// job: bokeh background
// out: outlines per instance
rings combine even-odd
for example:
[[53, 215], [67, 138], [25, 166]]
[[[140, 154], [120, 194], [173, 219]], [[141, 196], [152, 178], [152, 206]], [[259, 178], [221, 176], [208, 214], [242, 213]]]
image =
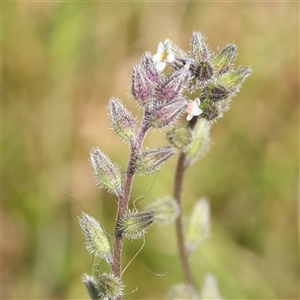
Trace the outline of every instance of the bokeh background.
[[[88, 299], [80, 277], [84, 272], [91, 273], [92, 259], [84, 247], [84, 237], [76, 220], [83, 210], [98, 219], [109, 231], [113, 233], [116, 208], [115, 198], [95, 185], [88, 159], [91, 147], [98, 146], [125, 169], [130, 150], [111, 131], [106, 107], [111, 96], [122, 98], [126, 104], [137, 116], [142, 115], [128, 93], [132, 68], [144, 51], [156, 52], [157, 42], [170, 38], [183, 49], [189, 49], [189, 39], [193, 30], [201, 31], [207, 38], [214, 51], [233, 41], [240, 47], [236, 65], [252, 65], [253, 73], [232, 103], [231, 108], [212, 128], [213, 145], [209, 154], [188, 171], [184, 186], [184, 214], [189, 215], [196, 200], [206, 197], [211, 203], [212, 237], [191, 255], [191, 260], [198, 287], [202, 287], [204, 275], [211, 272], [217, 277], [220, 293], [224, 299], [299, 299], [298, 205], [299, 77], [299, 2], [171, 2], [167, 3], [143, 2], [2, 2], [2, 84], [2, 267], [2, 299]], [[173, 227], [161, 227], [153, 226], [146, 237], [146, 245], [124, 274], [126, 299], [162, 299], [171, 285], [180, 283], [182, 279]], [[139, 204], [140, 208], [160, 196], [171, 194], [176, 161], [174, 156], [156, 177], [136, 177], [131, 199], [147, 195]], [[157, 131], [148, 135], [145, 146], [154, 147], [166, 144], [165, 133]], [[124, 264], [128, 262], [141, 247], [141, 241], [131, 242], [125, 241]], [[104, 263], [99, 267], [99, 272], [108, 271]], [[165, 276], [156, 276], [168, 271]]]

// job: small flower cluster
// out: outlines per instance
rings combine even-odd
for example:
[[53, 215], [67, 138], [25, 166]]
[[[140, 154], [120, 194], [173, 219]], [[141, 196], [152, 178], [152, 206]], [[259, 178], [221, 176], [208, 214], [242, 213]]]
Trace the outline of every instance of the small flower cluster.
[[245, 80], [251, 73], [251, 67], [239, 67], [235, 70], [233, 67], [237, 52], [237, 46], [234, 44], [229, 44], [217, 53], [213, 53], [204, 36], [199, 32], [193, 32], [189, 51], [184, 51], [177, 46], [172, 44], [171, 40], [166, 40], [165, 44], [159, 43], [157, 51], [153, 58], [158, 69], [161, 70], [168, 64], [176, 70], [189, 70], [189, 83], [187, 88], [187, 92], [192, 93], [199, 93], [199, 97], [192, 101], [190, 99], [186, 111], [188, 114], [187, 120], [190, 121], [194, 116], [198, 116], [207, 120], [214, 120], [222, 117], [224, 112], [229, 109], [229, 104], [233, 96], [237, 94]]
[[[134, 66], [132, 74], [131, 87], [131, 93], [138, 106], [143, 110], [143, 117], [139, 127], [136, 119], [120, 99], [114, 97], [110, 99], [108, 106], [109, 115], [113, 131], [130, 147], [130, 155], [127, 169], [123, 176], [120, 167], [98, 148], [92, 148], [90, 155], [90, 161], [94, 171], [94, 178], [97, 184], [118, 198], [118, 207], [113, 248], [106, 230], [94, 218], [84, 213], [79, 222], [84, 232], [86, 241], [86, 247], [90, 254], [106, 261], [111, 270], [111, 273], [103, 273], [97, 276], [84, 275], [83, 280], [91, 299], [108, 299], [113, 300], [122, 298], [124, 286], [122, 280], [121, 261], [123, 238], [133, 240], [142, 238], [151, 225], [155, 222], [166, 225], [177, 220], [181, 213], [181, 208], [173, 197], [163, 197], [145, 207], [144, 210], [129, 209], [130, 194], [135, 174], [150, 175], [157, 173], [165, 162], [178, 150], [186, 155], [184, 168], [189, 166], [206, 153], [210, 145], [209, 131], [213, 120], [220, 118], [229, 105], [232, 98], [239, 90], [245, 80], [252, 71], [249, 67], [233, 69], [233, 62], [236, 56], [237, 46], [230, 44], [214, 55], [200, 32], [194, 32], [191, 41], [191, 49], [187, 53], [171, 43], [170, 39], [158, 44], [157, 53], [153, 55], [147, 51], [143, 56], [140, 63]], [[192, 252], [210, 233], [209, 216], [209, 206], [207, 200], [201, 200], [196, 205], [190, 218], [186, 232], [188, 252]], [[161, 129], [168, 128], [167, 138], [171, 146], [166, 146], [153, 149], [143, 149], [143, 142], [149, 130], [157, 128]], [[195, 117], [193, 126], [188, 126], [173, 127], [184, 113], [188, 114], [186, 118], [189, 122]], [[182, 285], [171, 293], [195, 296], [194, 290]], [[191, 99], [193, 94], [199, 95], [196, 99]], [[169, 65], [169, 71], [163, 71]]]

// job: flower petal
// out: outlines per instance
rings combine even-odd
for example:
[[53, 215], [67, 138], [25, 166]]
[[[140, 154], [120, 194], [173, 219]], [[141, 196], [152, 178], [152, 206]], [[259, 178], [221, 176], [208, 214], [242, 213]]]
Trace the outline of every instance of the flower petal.
[[167, 64], [163, 61], [160, 62], [155, 65], [155, 66], [158, 71], [163, 71], [166, 65]]
[[164, 52], [165, 50], [165, 45], [161, 42], [159, 42], [157, 49], [157, 53], [161, 53], [160, 54]]
[[171, 52], [169, 52], [165, 60], [166, 62], [170, 63], [174, 62], [175, 58], [175, 55]]
[[188, 120], [186, 121], [190, 121], [193, 117], [193, 115], [192, 114], [188, 114], [186, 119]]

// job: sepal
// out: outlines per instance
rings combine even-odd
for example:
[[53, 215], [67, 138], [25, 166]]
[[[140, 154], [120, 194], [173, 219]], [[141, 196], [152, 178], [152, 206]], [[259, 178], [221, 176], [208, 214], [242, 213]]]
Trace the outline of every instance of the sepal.
[[185, 99], [181, 98], [178, 99], [169, 103], [165, 104], [158, 105], [153, 108], [149, 116], [149, 121], [150, 125], [154, 128], [162, 128], [172, 126], [185, 111], [188, 105], [188, 103]]
[[106, 259], [107, 263], [111, 265], [112, 264], [111, 247], [109, 237], [105, 230], [101, 226], [99, 222], [92, 217], [85, 213], [83, 213], [83, 217], [79, 218], [79, 223], [84, 232], [85, 236], [85, 241], [86, 247], [89, 253], [101, 258]]
[[128, 239], [134, 240], [142, 238], [146, 231], [151, 225], [153, 223], [154, 217], [154, 211], [140, 212], [137, 210], [132, 211], [128, 210], [124, 217], [122, 219], [119, 225], [119, 230], [123, 235], [125, 237]]
[[210, 205], [206, 199], [200, 199], [196, 204], [189, 219], [187, 227], [186, 234], [187, 248], [190, 253], [194, 251], [202, 242], [205, 239], [210, 235]]
[[109, 192], [114, 193], [119, 197], [121, 196], [121, 192], [122, 180], [121, 173], [119, 167], [110, 160], [108, 156], [103, 153], [102, 151], [97, 148], [93, 148], [90, 153], [90, 161], [92, 166], [94, 170], [94, 178], [96, 182], [99, 186], [104, 188], [108, 190]]
[[171, 287], [168, 292], [166, 299], [175, 300], [188, 299], [192, 300], [205, 299], [203, 298], [199, 298], [199, 296], [192, 286], [182, 283]]
[[193, 130], [193, 139], [189, 148], [187, 151], [187, 165], [191, 165], [199, 159], [203, 157], [208, 151], [210, 147], [211, 143], [210, 130], [211, 126], [211, 122], [208, 121], [204, 119], [199, 119], [196, 124]]
[[185, 127], [178, 127], [170, 130], [167, 134], [167, 138], [170, 144], [181, 151], [185, 152], [189, 147], [191, 145], [192, 139], [192, 132], [189, 128]]
[[236, 57], [237, 53], [237, 46], [234, 44], [228, 44], [228, 45], [217, 53], [212, 57], [212, 63], [215, 74], [219, 75], [225, 73], [230, 70]]
[[166, 197], [159, 198], [155, 201], [146, 206], [145, 211], [150, 211], [154, 212], [154, 221], [160, 225], [168, 225], [174, 222], [177, 218], [179, 216], [180, 210], [179, 206], [175, 200], [175, 199], [169, 196], [164, 196]]
[[135, 137], [136, 126], [136, 122], [131, 113], [132, 112], [129, 112], [125, 106], [122, 101], [116, 98], [112, 98], [109, 102], [109, 114], [112, 125], [112, 128], [116, 134], [120, 136], [123, 141], [128, 142]]
[[85, 285], [87, 292], [88, 292], [91, 299], [92, 300], [100, 300], [100, 296], [99, 295], [97, 282], [95, 278], [94, 277], [87, 274], [85, 274], [82, 276], [82, 280]]
[[136, 172], [141, 174], [144, 175], [151, 175], [159, 171], [163, 163], [176, 152], [175, 151], [172, 147], [168, 146], [163, 147], [154, 149], [148, 149], [141, 153], [138, 158], [136, 162]]
[[123, 294], [123, 289], [124, 287], [122, 282], [121, 279], [112, 274], [111, 274], [104, 273], [99, 276], [98, 281], [98, 292], [101, 299], [108, 300], [115, 300], [122, 296]]

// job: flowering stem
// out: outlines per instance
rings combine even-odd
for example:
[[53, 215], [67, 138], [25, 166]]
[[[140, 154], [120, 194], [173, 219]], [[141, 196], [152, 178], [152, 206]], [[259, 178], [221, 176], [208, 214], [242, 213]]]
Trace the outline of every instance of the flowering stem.
[[[179, 215], [177, 219], [175, 224], [178, 248], [180, 256], [183, 274], [185, 282], [193, 287], [195, 287], [194, 279], [191, 270], [188, 258], [188, 254], [187, 252], [184, 234], [182, 216], [183, 209], [182, 208], [182, 189], [184, 176], [186, 169], [186, 155], [184, 152], [180, 152], [175, 175], [174, 184], [174, 197], [179, 207]], [[197, 121], [196, 116], [189, 122], [188, 127], [192, 129], [195, 125]]]
[[[116, 237], [114, 247], [113, 260], [112, 271], [114, 275], [120, 278], [121, 276], [122, 250], [123, 242], [123, 238], [122, 233], [119, 229], [119, 225], [123, 216], [127, 212], [128, 208], [133, 181], [136, 169], [135, 165], [141, 149], [144, 140], [150, 127], [147, 121], [147, 112], [145, 112], [140, 128], [136, 137], [131, 143], [131, 150], [130, 157], [124, 181], [123, 188], [122, 196], [119, 198], [117, 215], [116, 219], [115, 234]], [[121, 299], [121, 297], [118, 298]]]

